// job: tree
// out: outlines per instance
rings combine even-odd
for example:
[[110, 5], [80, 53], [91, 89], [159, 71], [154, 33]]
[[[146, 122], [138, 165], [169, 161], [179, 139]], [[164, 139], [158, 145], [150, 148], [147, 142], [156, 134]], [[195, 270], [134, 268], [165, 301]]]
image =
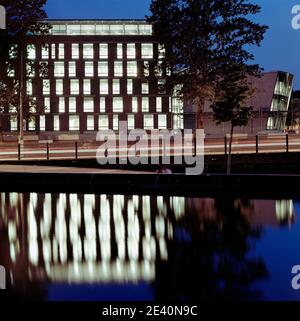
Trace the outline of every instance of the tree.
[[253, 106], [245, 106], [246, 100], [251, 94], [251, 89], [248, 83], [246, 75], [242, 71], [241, 66], [233, 66], [235, 67], [228, 68], [226, 74], [218, 86], [218, 97], [212, 107], [214, 113], [214, 117], [218, 125], [219, 124], [225, 122], [230, 122], [230, 130], [229, 151], [227, 155], [227, 174], [231, 174], [232, 143], [233, 141], [234, 128], [239, 127], [246, 126], [252, 116]]
[[[50, 28], [46, 21], [47, 16], [43, 8], [48, 0], [0, 0], [0, 5], [4, 6], [6, 10], [7, 20], [7, 29], [0, 32], [0, 98], [0, 106], [3, 113], [8, 114], [13, 112], [19, 115], [20, 129], [20, 140], [23, 141], [23, 123], [24, 117], [30, 117], [31, 108], [35, 109], [35, 101], [26, 94], [26, 79], [29, 75], [36, 67], [34, 61], [28, 59], [28, 46], [29, 40], [32, 35], [43, 35], [48, 34]], [[47, 72], [45, 63], [44, 65], [39, 66], [39, 72], [43, 74]]]
[[246, 0], [153, 0], [150, 7], [151, 15], [147, 20], [154, 24], [154, 32], [160, 42], [166, 45], [166, 56], [163, 62], [173, 70], [170, 79], [170, 84], [173, 89], [180, 84], [178, 94], [185, 103], [196, 107], [196, 128], [203, 128], [202, 115], [205, 99], [214, 99], [216, 95], [216, 87], [219, 81], [224, 75], [227, 65], [241, 65], [249, 75], [258, 75], [260, 71], [259, 65], [253, 64], [254, 57], [248, 50], [250, 45], [259, 46], [267, 29], [267, 26], [257, 24], [250, 20], [250, 16], [260, 13], [260, 7], [250, 3]]

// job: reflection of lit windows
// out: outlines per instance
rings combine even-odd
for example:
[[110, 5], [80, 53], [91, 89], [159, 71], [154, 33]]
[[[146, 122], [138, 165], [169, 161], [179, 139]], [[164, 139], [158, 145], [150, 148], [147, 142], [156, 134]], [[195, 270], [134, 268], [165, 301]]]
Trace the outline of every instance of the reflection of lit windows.
[[128, 118], [128, 129], [131, 130], [135, 129], [135, 115], [130, 115], [129, 113]]
[[49, 58], [49, 45], [47, 44], [43, 46], [42, 45], [41, 53], [42, 59], [48, 60]]
[[123, 59], [123, 44], [117, 44], [117, 59]]
[[142, 44], [141, 47], [142, 55], [142, 59], [152, 59], [153, 57], [153, 44]]
[[69, 64], [69, 77], [76, 77], [76, 62], [72, 61], [70, 61]]
[[113, 115], [113, 130], [118, 130], [119, 128], [119, 115]]
[[58, 47], [59, 51], [58, 52], [58, 58], [60, 59], [64, 59], [64, 44], [59, 44]]
[[69, 118], [69, 130], [72, 131], [78, 131], [80, 127], [80, 120], [78, 115], [70, 115]]
[[58, 115], [54, 115], [53, 118], [53, 127], [54, 131], [59, 131], [60, 129], [60, 122], [59, 117]]
[[153, 129], [154, 127], [154, 116], [150, 114], [146, 114], [148, 115], [144, 115], [144, 129]]
[[106, 61], [102, 61], [98, 63], [98, 75], [102, 77], [108, 77], [108, 62]]
[[57, 79], [56, 82], [56, 95], [62, 95], [63, 93], [63, 80], [61, 79]]
[[121, 97], [114, 97], [113, 100], [113, 112], [123, 112], [123, 98]]
[[108, 44], [104, 43], [101, 43], [99, 49], [99, 55], [100, 59], [108, 59]]
[[46, 130], [45, 117], [44, 115], [40, 115], [40, 122], [39, 127], [40, 125], [40, 131], [45, 131]]
[[69, 113], [75, 113], [76, 111], [76, 97], [69, 97]]
[[90, 95], [91, 93], [91, 80], [89, 79], [84, 79], [83, 84], [83, 94], [86, 95]]
[[79, 44], [72, 44], [72, 59], [79, 59]]
[[167, 129], [167, 115], [163, 114], [159, 114], [161, 115], [158, 115], [158, 128], [161, 129]]
[[127, 46], [127, 59], [135, 59], [136, 57], [136, 47], [134, 43], [128, 43]]
[[149, 83], [147, 82], [143, 82], [142, 85], [142, 94], [149, 94]]
[[132, 97], [132, 112], [134, 113], [138, 112], [138, 98], [136, 97]]
[[106, 111], [106, 98], [104, 97], [100, 97], [100, 111], [101, 113], [105, 113]]
[[142, 112], [149, 112], [149, 98], [147, 97], [142, 97]]
[[64, 77], [65, 71], [64, 66], [64, 62], [54, 62], [54, 76], [57, 77]]
[[33, 60], [37, 59], [36, 58], [36, 50], [35, 45], [31, 44], [27, 46], [27, 55], [28, 59]]
[[94, 63], [92, 62], [85, 62], [85, 77], [93, 77], [94, 75]]
[[65, 111], [65, 98], [63, 97], [59, 97], [59, 113], [64, 113]]
[[137, 67], [137, 62], [135, 61], [128, 61], [127, 64], [127, 76], [132, 77], [137, 77], [137, 72], [138, 74]]
[[129, 95], [133, 94], [133, 80], [131, 79], [127, 79], [127, 94]]
[[121, 61], [115, 61], [114, 66], [114, 73], [115, 77], [122, 77], [123, 75], [123, 62]]
[[84, 100], [84, 112], [94, 112], [94, 98], [92, 97], [85, 97]]
[[83, 44], [83, 59], [93, 59], [94, 57], [94, 53], [93, 44]]
[[113, 94], [118, 94], [116, 95], [120, 94], [120, 80], [118, 79], [113, 79]]
[[77, 79], [71, 79], [70, 82], [70, 89], [71, 95], [78, 95], [79, 93], [79, 80]]
[[87, 118], [87, 130], [95, 131], [94, 130], [94, 116], [92, 115], [88, 115]]
[[100, 79], [100, 94], [102, 95], [106, 95], [110, 92], [109, 91], [108, 79]]
[[50, 93], [50, 80], [46, 79], [43, 79], [43, 95], [49, 95]]
[[102, 130], [100, 129], [105, 130], [109, 129], [109, 125], [108, 116], [106, 115], [99, 115], [98, 122], [99, 126], [98, 126], [99, 128], [97, 129]]
[[157, 97], [156, 100], [156, 112], [162, 112], [162, 97]]

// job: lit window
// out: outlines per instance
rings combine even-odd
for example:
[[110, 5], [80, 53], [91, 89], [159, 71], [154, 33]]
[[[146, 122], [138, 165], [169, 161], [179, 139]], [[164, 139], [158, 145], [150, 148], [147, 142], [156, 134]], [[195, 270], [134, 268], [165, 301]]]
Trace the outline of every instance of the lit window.
[[69, 97], [69, 113], [76, 113], [76, 97]]
[[31, 64], [26, 64], [26, 75], [31, 78], [35, 77], [35, 70], [34, 66], [29, 65]]
[[87, 118], [87, 130], [90, 131], [94, 131], [94, 116], [92, 115], [88, 115]]
[[69, 64], [69, 77], [76, 77], [76, 62], [70, 61]]
[[96, 25], [96, 34], [107, 35], [111, 34], [110, 33], [109, 25]]
[[127, 79], [127, 94], [129, 95], [133, 94], [133, 80], [131, 79]]
[[65, 57], [64, 52], [64, 44], [59, 44], [58, 49], [59, 47], [59, 52], [58, 53], [59, 59], [64, 59], [64, 55]]
[[98, 129], [101, 130], [105, 130], [109, 129], [109, 125], [108, 116], [106, 115], [99, 115], [98, 122]]
[[133, 113], [137, 113], [138, 111], [138, 98], [136, 97], [132, 97], [132, 111]]
[[173, 118], [173, 129], [175, 130], [180, 129], [184, 129], [184, 124], [183, 115], [174, 115]]
[[13, 131], [17, 131], [18, 129], [18, 121], [16, 117], [15, 116], [11, 116], [10, 119], [10, 130]]
[[149, 94], [149, 83], [147, 82], [143, 82], [142, 85], [142, 94]]
[[45, 97], [44, 100], [44, 112], [46, 113], [50, 113], [50, 97]]
[[34, 131], [36, 128], [36, 121], [35, 117], [31, 117], [31, 118], [28, 122], [28, 130], [30, 131]]
[[79, 59], [79, 44], [72, 44], [72, 59]]
[[158, 47], [158, 58], [161, 59], [165, 58], [165, 52], [166, 54], [165, 46], [163, 44], [159, 44]]
[[54, 62], [54, 76], [57, 77], [64, 77], [65, 73], [65, 71], [64, 62], [56, 62], [58, 61]]
[[113, 115], [113, 130], [118, 130], [119, 128], [119, 115]]
[[77, 79], [71, 79], [70, 82], [70, 91], [71, 95], [78, 95], [79, 93], [79, 80]]
[[156, 100], [156, 112], [162, 112], [162, 97], [157, 97]]
[[81, 29], [80, 25], [68, 25], [67, 28], [67, 34], [70, 35], [80, 35], [81, 33]]
[[60, 129], [60, 122], [59, 117], [58, 115], [54, 115], [53, 118], [53, 127], [54, 131], [59, 131]]
[[144, 76], [147, 77], [150, 75], [150, 65], [148, 61], [144, 61]]
[[106, 111], [106, 98], [104, 97], [100, 97], [100, 111], [101, 113], [105, 113]]
[[56, 44], [52, 44], [51, 47], [51, 57], [52, 59], [56, 59]]
[[152, 59], [153, 57], [153, 44], [142, 44], [141, 53], [142, 51], [142, 59]]
[[149, 98], [147, 97], [142, 97], [142, 112], [149, 112]]
[[26, 81], [26, 91], [27, 95], [31, 95], [33, 94], [33, 90], [32, 81], [33, 80], [29, 79]]
[[27, 46], [27, 53], [28, 59], [33, 60], [37, 59], [36, 58], [36, 50], [35, 45], [31, 44]]
[[161, 129], [167, 129], [167, 115], [163, 114], [159, 114], [161, 115], [158, 115], [158, 128]]
[[145, 115], [144, 116], [144, 129], [153, 129], [154, 127], [154, 119], [153, 115], [149, 114]]
[[67, 30], [66, 25], [53, 25], [52, 32], [53, 34], [57, 34], [60, 35], [65, 34]]
[[113, 82], [113, 94], [118, 94], [116, 95], [120, 94], [120, 80], [118, 79], [114, 79]]
[[139, 34], [142, 35], [152, 35], [153, 29], [152, 30], [152, 25], [148, 25], [144, 24], [145, 25], [139, 25]]
[[81, 25], [81, 35], [94, 35], [95, 33], [95, 25]]
[[85, 62], [85, 77], [93, 77], [94, 75], [94, 63], [92, 62]]
[[101, 77], [108, 77], [108, 62], [106, 61], [102, 61], [98, 63], [98, 75]]
[[49, 46], [48, 44], [43, 46], [42, 47], [42, 59], [48, 60], [49, 58]]
[[123, 59], [123, 44], [117, 44], [117, 59]]
[[108, 44], [100, 44], [99, 49], [99, 55], [100, 59], [108, 59]]
[[128, 61], [127, 64], [127, 76], [132, 77], [137, 77], [138, 72], [137, 69], [137, 62], [135, 61]]
[[57, 79], [56, 82], [56, 95], [63, 95], [63, 80], [61, 79]]
[[118, 112], [116, 113], [123, 112], [123, 98], [121, 97], [114, 97], [113, 100], [113, 112]]
[[65, 98], [63, 97], [59, 97], [59, 113], [64, 113], [65, 111]]
[[78, 131], [80, 128], [80, 120], [78, 115], [70, 115], [69, 118], [69, 130], [72, 131]]
[[92, 97], [85, 97], [84, 100], [84, 112], [94, 112], [94, 98]]
[[108, 80], [106, 79], [100, 79], [100, 93], [101, 95], [105, 95], [109, 94], [109, 89]]
[[110, 33], [112, 34], [119, 35], [123, 35], [124, 33], [124, 25], [120, 24], [115, 24], [117, 25], [110, 25]]
[[125, 34], [128, 35], [137, 35], [139, 34], [138, 25], [133, 25], [134, 24], [130, 25], [125, 25]]
[[123, 75], [123, 62], [121, 61], [115, 61], [114, 66], [114, 73], [115, 77], [122, 77]]
[[84, 79], [83, 84], [83, 94], [86, 95], [90, 95], [91, 93], [91, 80], [89, 79]]
[[40, 115], [40, 122], [39, 127], [40, 125], [40, 131], [45, 131], [46, 130], [45, 117], [44, 115]]
[[136, 57], [136, 48], [134, 43], [130, 43], [128, 44], [127, 45], [127, 59], [135, 59]]
[[50, 80], [46, 79], [43, 79], [43, 95], [49, 95], [50, 93]]
[[128, 115], [128, 129], [131, 130], [135, 129], [135, 115]]
[[94, 53], [93, 44], [83, 44], [83, 59], [93, 59], [94, 57]]

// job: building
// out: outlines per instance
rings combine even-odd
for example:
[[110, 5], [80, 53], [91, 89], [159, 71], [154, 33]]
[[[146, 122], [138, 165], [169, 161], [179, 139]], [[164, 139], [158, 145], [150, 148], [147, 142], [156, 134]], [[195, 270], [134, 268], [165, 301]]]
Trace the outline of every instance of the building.
[[[27, 95], [33, 97], [36, 102], [34, 110], [26, 118], [24, 126], [28, 132], [49, 136], [59, 133], [67, 133], [94, 134], [100, 129], [109, 129], [118, 130], [120, 121], [127, 121], [129, 129], [139, 128], [152, 129], [163, 129], [176, 127], [173, 122], [178, 123], [178, 117], [182, 119], [182, 115], [173, 117], [171, 95], [166, 91], [167, 75], [168, 71], [156, 68], [154, 62], [165, 56], [165, 47], [156, 41], [153, 35], [152, 26], [142, 20], [48, 20], [52, 28], [50, 35], [44, 36], [28, 36], [28, 59], [34, 64], [34, 70], [27, 76]], [[2, 130], [7, 132], [19, 130], [19, 122], [16, 116], [6, 115], [2, 125]], [[41, 64], [46, 65], [48, 70], [47, 75], [42, 76], [39, 71]], [[182, 127], [183, 123], [179, 121]]]

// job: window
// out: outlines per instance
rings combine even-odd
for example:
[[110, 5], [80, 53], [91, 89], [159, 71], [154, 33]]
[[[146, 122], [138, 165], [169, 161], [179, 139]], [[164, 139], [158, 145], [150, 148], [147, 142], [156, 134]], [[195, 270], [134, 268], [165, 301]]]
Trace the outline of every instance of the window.
[[87, 130], [89, 131], [91, 131], [89, 130], [94, 131], [94, 116], [92, 115], [88, 115], [87, 118]]
[[72, 59], [79, 59], [79, 44], [72, 44]]
[[44, 100], [44, 112], [46, 113], [50, 113], [50, 97], [45, 97]]
[[166, 52], [164, 44], [159, 44], [158, 47], [158, 58], [161, 59], [165, 58], [165, 54]]
[[142, 59], [153, 59], [153, 44], [143, 44], [141, 45]]
[[16, 117], [12, 116], [10, 118], [10, 130], [13, 131], [17, 131], [18, 129], [18, 121]]
[[82, 26], [78, 25], [68, 25], [67, 28], [67, 34], [70, 35], [79, 35], [81, 34], [81, 30], [80, 32], [81, 28], [80, 27]]
[[59, 117], [58, 115], [54, 115], [53, 118], [53, 130], [55, 131], [59, 131], [60, 129], [60, 122]]
[[147, 77], [150, 75], [150, 65], [148, 61], [144, 61], [144, 76]]
[[58, 61], [54, 62], [54, 77], [64, 77], [65, 73], [64, 64], [64, 62], [56, 62]]
[[57, 79], [56, 82], [56, 95], [63, 95], [63, 80], [61, 79]]
[[64, 113], [65, 111], [65, 98], [63, 97], [59, 97], [59, 113]]
[[69, 113], [76, 113], [76, 108], [77, 110], [76, 105], [76, 97], [69, 97]]
[[76, 77], [76, 62], [70, 61], [69, 64], [69, 77]]
[[162, 97], [157, 97], [156, 100], [156, 112], [162, 112]]
[[137, 77], [137, 72], [138, 74], [137, 67], [137, 62], [135, 61], [128, 61], [127, 64], [127, 76], [132, 77]]
[[44, 115], [40, 115], [40, 122], [39, 127], [40, 125], [40, 131], [45, 131], [46, 130], [45, 117]]
[[138, 35], [139, 33], [138, 29], [138, 25], [125, 25], [125, 34], [128, 35]]
[[120, 80], [118, 79], [114, 79], [113, 82], [113, 94], [115, 94], [119, 95], [120, 93]]
[[92, 97], [85, 97], [84, 100], [84, 105], [83, 103], [84, 111], [85, 112], [94, 112], [94, 98]]
[[92, 62], [85, 62], [85, 77], [93, 77], [94, 75], [94, 63]]
[[127, 59], [136, 59], [136, 47], [134, 43], [129, 44], [131, 43], [127, 44]]
[[60, 59], [64, 59], [65, 57], [64, 48], [64, 44], [59, 44], [58, 58]]
[[70, 115], [69, 118], [69, 130], [72, 131], [78, 131], [80, 128], [80, 120], [78, 115]]
[[110, 34], [121, 35], [125, 34], [124, 33], [124, 25], [120, 24], [115, 24], [117, 25], [110, 25]]
[[33, 90], [32, 81], [31, 79], [28, 79], [26, 83], [26, 91], [27, 95], [31, 95], [33, 94]]
[[128, 129], [131, 130], [135, 129], [135, 115], [128, 115]]
[[42, 54], [41, 52], [42, 59], [48, 60], [49, 58], [49, 46], [48, 44], [43, 46], [42, 47], [42, 52], [41, 50]]
[[98, 122], [98, 126], [99, 130], [105, 130], [109, 129], [109, 125], [108, 116], [106, 115], [99, 115]]
[[105, 95], [109, 94], [109, 92], [108, 79], [100, 79], [100, 93], [101, 95]]
[[100, 44], [99, 49], [99, 55], [100, 59], [108, 59], [108, 44]]
[[149, 94], [149, 83], [147, 82], [143, 82], [142, 85], [142, 94]]
[[122, 77], [123, 75], [123, 62], [121, 61], [115, 61], [114, 66], [114, 76], [117, 77]]
[[98, 63], [98, 75], [101, 77], [108, 77], [108, 63], [107, 61], [103, 61], [102, 63], [102, 61]]
[[36, 121], [35, 117], [31, 117], [31, 118], [28, 122], [28, 130], [30, 131], [34, 131], [36, 128]]
[[27, 45], [27, 55], [29, 60], [35, 60], [36, 58], [36, 50], [35, 45], [31, 44], [29, 45]]
[[167, 129], [167, 115], [163, 114], [159, 114], [161, 115], [158, 115], [158, 128], [161, 129]]
[[166, 79], [159, 79], [158, 82], [158, 94], [165, 94], [166, 92]]
[[52, 44], [51, 47], [51, 57], [52, 59], [56, 59], [56, 44]]
[[147, 97], [142, 97], [142, 112], [149, 112], [149, 98]]
[[43, 79], [43, 95], [50, 95], [50, 80], [46, 79]]
[[30, 65], [31, 64], [26, 64], [26, 74], [27, 76], [32, 78], [35, 77], [35, 67]]
[[133, 94], [133, 80], [131, 79], [127, 79], [127, 94], [129, 95]]
[[110, 30], [109, 25], [96, 25], [96, 34], [101, 35], [108, 35], [110, 34]]
[[123, 98], [121, 97], [114, 97], [113, 100], [113, 112], [119, 113], [123, 112]]
[[79, 80], [77, 79], [71, 79], [70, 82], [70, 91], [71, 95], [79, 95]]
[[91, 80], [89, 79], [84, 79], [83, 84], [83, 94], [86, 95], [90, 95], [91, 93]]
[[117, 44], [117, 59], [123, 59], [123, 44]]
[[154, 119], [153, 115], [149, 114], [145, 115], [144, 116], [144, 129], [153, 129], [154, 127]]
[[139, 34], [142, 35], [152, 35], [152, 25], [147, 24], [147, 25], [145, 24], [143, 25], [139, 25]]
[[119, 128], [119, 115], [113, 115], [113, 130], [118, 130]]
[[134, 113], [138, 112], [138, 98], [136, 97], [132, 97], [132, 112]]
[[106, 111], [106, 98], [104, 97], [100, 97], [100, 111], [101, 113], [105, 113]]
[[81, 25], [81, 35], [94, 35], [95, 33], [95, 25]]
[[83, 59], [93, 59], [94, 57], [94, 53], [93, 44], [83, 44]]

